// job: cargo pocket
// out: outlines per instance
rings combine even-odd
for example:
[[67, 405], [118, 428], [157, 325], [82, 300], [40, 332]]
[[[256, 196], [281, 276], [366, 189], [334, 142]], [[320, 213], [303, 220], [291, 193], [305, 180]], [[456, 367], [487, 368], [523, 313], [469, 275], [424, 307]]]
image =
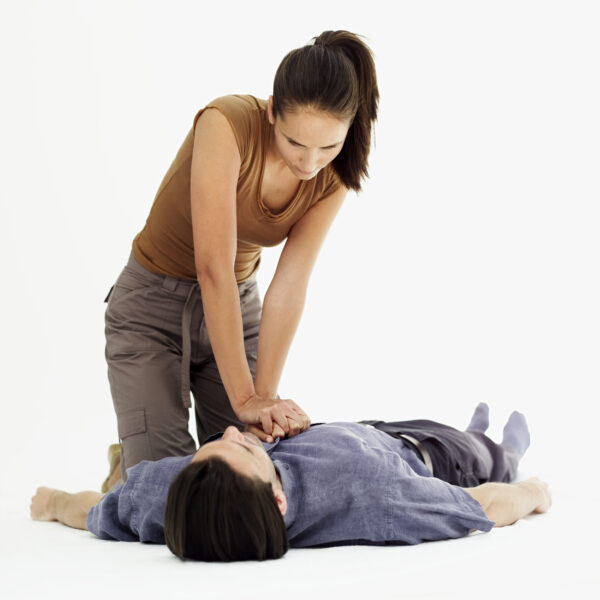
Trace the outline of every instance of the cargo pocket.
[[145, 410], [140, 410], [132, 411], [126, 414], [119, 416], [118, 421], [118, 434], [120, 439], [123, 440], [137, 434], [146, 433], [146, 427]]
[[118, 416], [118, 432], [121, 443], [122, 454], [121, 455], [121, 469], [123, 480], [127, 481], [127, 471], [133, 466], [144, 460], [153, 460], [157, 459], [153, 455], [149, 436], [146, 425], [145, 411], [141, 408], [140, 410], [130, 411]]

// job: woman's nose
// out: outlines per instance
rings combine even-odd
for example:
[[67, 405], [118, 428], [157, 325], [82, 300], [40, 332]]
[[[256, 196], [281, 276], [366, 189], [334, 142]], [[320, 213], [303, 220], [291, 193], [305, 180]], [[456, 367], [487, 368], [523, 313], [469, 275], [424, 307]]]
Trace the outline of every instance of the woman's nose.
[[317, 154], [308, 152], [302, 157], [302, 166], [304, 171], [311, 172], [316, 169], [317, 161]]

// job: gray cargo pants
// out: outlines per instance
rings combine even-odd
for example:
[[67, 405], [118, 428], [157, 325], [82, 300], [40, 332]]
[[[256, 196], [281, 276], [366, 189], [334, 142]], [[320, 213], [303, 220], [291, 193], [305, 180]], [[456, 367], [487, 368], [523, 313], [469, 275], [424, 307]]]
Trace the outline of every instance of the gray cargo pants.
[[[157, 460], [165, 457], [188, 455], [195, 451], [195, 443], [188, 429], [190, 389], [194, 397], [197, 433], [199, 441], [231, 424], [242, 426], [232, 410], [213, 355], [205, 324], [199, 284], [149, 272], [132, 255], [106, 298], [107, 306], [105, 315], [106, 355], [109, 382], [118, 424], [118, 434], [121, 441], [121, 473], [125, 481], [126, 469], [143, 460]], [[238, 285], [246, 354], [251, 373], [255, 376], [258, 336], [262, 307], [255, 276]]]

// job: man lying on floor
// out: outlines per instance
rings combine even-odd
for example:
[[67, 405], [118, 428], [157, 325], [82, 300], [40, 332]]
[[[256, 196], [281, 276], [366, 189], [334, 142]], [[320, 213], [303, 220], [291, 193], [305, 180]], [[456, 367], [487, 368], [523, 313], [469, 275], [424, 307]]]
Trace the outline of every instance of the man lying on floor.
[[128, 470], [128, 480], [105, 494], [90, 492], [71, 493], [40, 487], [32, 499], [31, 516], [37, 520], [57, 520], [71, 527], [87, 529], [103, 539], [165, 543], [180, 558], [217, 561], [280, 558], [289, 548], [346, 544], [409, 544], [465, 536], [474, 530], [487, 532], [494, 526], [505, 526], [532, 512], [546, 512], [552, 503], [547, 484], [535, 478], [515, 484], [505, 483], [515, 478], [519, 460], [529, 445], [530, 438], [524, 415], [514, 411], [504, 428], [502, 444], [495, 444], [484, 433], [488, 426], [488, 406], [483, 403], [478, 406], [465, 433], [433, 421], [419, 420], [389, 423], [378, 421], [318, 424], [293, 438], [263, 444], [252, 433], [241, 433], [232, 426], [203, 444], [194, 455], [142, 462]]

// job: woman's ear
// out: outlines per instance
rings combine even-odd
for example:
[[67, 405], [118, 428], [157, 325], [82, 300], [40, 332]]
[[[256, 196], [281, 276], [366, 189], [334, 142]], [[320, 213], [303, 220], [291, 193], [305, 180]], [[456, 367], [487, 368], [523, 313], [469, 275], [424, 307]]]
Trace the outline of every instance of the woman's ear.
[[274, 125], [275, 121], [275, 119], [273, 115], [273, 97], [271, 94], [268, 99], [267, 114], [269, 121], [271, 125]]

